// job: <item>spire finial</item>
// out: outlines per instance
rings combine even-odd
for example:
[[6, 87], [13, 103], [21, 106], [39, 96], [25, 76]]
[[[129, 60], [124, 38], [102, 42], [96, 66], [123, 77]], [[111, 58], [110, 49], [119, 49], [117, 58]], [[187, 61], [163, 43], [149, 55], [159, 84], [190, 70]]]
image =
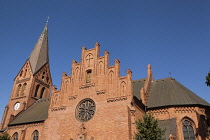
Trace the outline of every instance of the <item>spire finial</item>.
[[46, 24], [47, 26], [49, 19], [49, 15], [47, 18]]

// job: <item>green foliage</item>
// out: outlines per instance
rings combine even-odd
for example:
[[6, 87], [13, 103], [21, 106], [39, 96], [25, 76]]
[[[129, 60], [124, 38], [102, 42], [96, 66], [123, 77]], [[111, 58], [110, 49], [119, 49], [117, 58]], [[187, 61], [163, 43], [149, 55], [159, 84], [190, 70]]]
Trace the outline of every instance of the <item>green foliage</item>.
[[209, 71], [207, 76], [206, 77], [206, 85], [209, 86], [210, 86], [210, 71]]
[[165, 134], [165, 128], [163, 131], [162, 129], [158, 127], [158, 123], [156, 119], [149, 113], [148, 113], [144, 115], [143, 120], [139, 119], [136, 123], [136, 127], [138, 131], [138, 132], [135, 137], [135, 140], [139, 140], [139, 137], [141, 138], [140, 140], [165, 140], [165, 139], [161, 137]]
[[7, 133], [1, 133], [0, 136], [0, 140], [10, 140], [11, 138], [9, 134]]

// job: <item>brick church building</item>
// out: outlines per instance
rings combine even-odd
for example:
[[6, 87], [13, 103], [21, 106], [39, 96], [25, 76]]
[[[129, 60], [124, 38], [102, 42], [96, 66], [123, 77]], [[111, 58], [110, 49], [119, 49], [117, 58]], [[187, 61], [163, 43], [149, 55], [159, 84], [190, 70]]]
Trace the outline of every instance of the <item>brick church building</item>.
[[164, 138], [174, 140], [206, 140], [207, 129], [210, 124], [209, 120], [210, 114], [210, 104], [201, 98], [171, 77], [157, 80], [153, 80], [152, 69], [148, 64], [147, 77], [139, 80], [132, 80], [132, 72], [128, 69], [126, 72], [126, 76], [120, 77], [120, 61], [116, 59], [113, 66], [109, 66], [109, 52], [105, 51], [103, 56], [99, 56], [100, 46], [97, 42], [94, 48], [88, 50], [83, 46], [82, 53], [81, 62], [72, 61], [72, 69], [69, 77], [65, 72], [62, 75], [61, 84], [59, 89], [52, 85], [51, 73], [50, 72], [48, 52], [48, 25], [46, 25], [43, 30], [30, 56], [23, 65], [14, 80], [14, 83], [8, 104], [5, 109], [0, 127], [0, 132], [7, 132], [12, 138], [12, 140], [132, 140], [136, 131], [135, 121], [142, 118], [146, 112], [152, 113], [154, 117], [158, 119], [159, 126], [166, 129]]

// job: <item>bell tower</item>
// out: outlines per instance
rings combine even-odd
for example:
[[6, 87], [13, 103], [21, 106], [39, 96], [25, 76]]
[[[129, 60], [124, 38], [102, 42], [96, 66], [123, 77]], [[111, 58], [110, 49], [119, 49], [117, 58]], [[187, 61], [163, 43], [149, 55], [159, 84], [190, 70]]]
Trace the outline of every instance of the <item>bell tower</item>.
[[45, 98], [50, 97], [50, 88], [52, 84], [52, 80], [51, 77], [49, 64], [48, 47], [48, 25], [47, 22], [37, 42], [34, 47], [34, 48], [29, 57], [24, 64], [14, 79], [14, 83], [8, 104], [5, 108], [4, 113], [2, 119], [1, 129], [5, 128], [18, 114], [25, 110], [40, 98]]

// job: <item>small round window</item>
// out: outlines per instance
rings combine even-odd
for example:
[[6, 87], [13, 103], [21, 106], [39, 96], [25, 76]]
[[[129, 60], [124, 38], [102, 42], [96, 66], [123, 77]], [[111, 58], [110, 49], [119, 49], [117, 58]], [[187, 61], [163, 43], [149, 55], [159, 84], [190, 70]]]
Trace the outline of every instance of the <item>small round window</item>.
[[76, 108], [76, 117], [79, 121], [84, 122], [88, 121], [89, 120], [94, 116], [96, 107], [95, 104], [95, 102], [91, 99], [83, 99], [85, 100], [80, 101]]

